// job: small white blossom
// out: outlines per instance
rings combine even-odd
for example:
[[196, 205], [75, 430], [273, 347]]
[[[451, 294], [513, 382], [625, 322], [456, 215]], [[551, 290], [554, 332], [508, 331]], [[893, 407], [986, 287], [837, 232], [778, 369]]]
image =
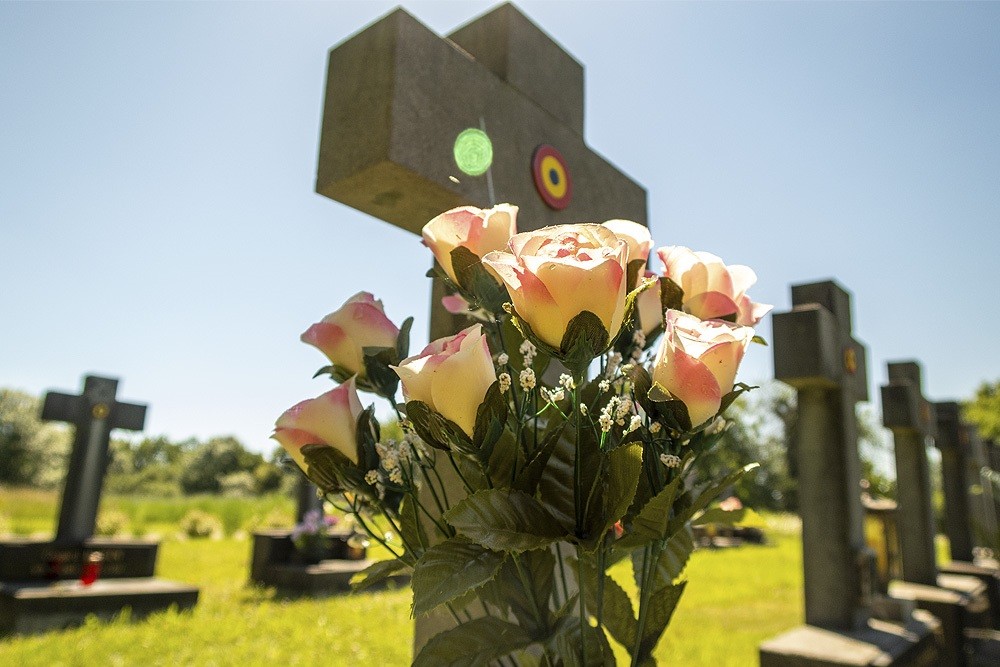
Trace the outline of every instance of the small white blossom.
[[564, 399], [565, 395], [564, 389], [560, 388], [553, 391], [549, 392], [548, 401], [555, 403]]
[[571, 375], [564, 373], [559, 376], [558, 383], [568, 391], [573, 391], [576, 387], [575, 382]]
[[633, 415], [631, 419], [628, 427], [626, 433], [634, 431], [640, 427], [642, 423], [642, 418], [638, 415]]
[[501, 305], [503, 309], [506, 313], [511, 314], [513, 313], [513, 307], [511, 303], [510, 302], [506, 302]]
[[642, 331], [637, 329], [633, 335], [633, 342], [636, 347], [641, 348], [645, 347], [646, 341], [646, 337]]
[[506, 393], [510, 388], [512, 383], [512, 379], [509, 373], [505, 372], [498, 376], [499, 385], [499, 389], [502, 394]]
[[365, 477], [365, 481], [370, 485], [375, 485], [379, 479], [378, 470], [373, 469], [366, 472]]
[[609, 390], [610, 388], [610, 381], [606, 379], [601, 381], [600, 381], [598, 386], [599, 386], [600, 391], [605, 392]]
[[519, 381], [520, 385], [524, 391], [529, 391], [536, 386], [536, 379], [534, 371], [530, 368], [526, 368], [520, 372]]
[[585, 416], [588, 414], [588, 409], [586, 405], [581, 403], [580, 406], [580, 413]]
[[610, 416], [603, 411], [598, 421], [601, 427], [601, 430], [606, 433], [610, 431], [612, 427], [612, 420]]
[[403, 484], [403, 477], [401, 469], [398, 467], [392, 467], [388, 472], [389, 480], [398, 485]]
[[525, 365], [530, 367], [537, 353], [537, 349], [535, 345], [528, 340], [524, 340], [520, 346], [519, 351], [523, 356]]
[[507, 365], [509, 361], [509, 355], [505, 353], [501, 353], [497, 359], [497, 363], [502, 366]]
[[617, 352], [613, 352], [609, 358], [605, 373], [605, 378], [613, 378], [622, 360], [622, 355]]
[[665, 454], [661, 454], [659, 458], [664, 465], [669, 468], [674, 468], [679, 467], [681, 463], [681, 459], [677, 456], [672, 454], [667, 454], [663, 453]]
[[726, 420], [722, 416], [717, 416], [709, 426], [705, 430], [706, 434], [712, 435], [723, 432], [727, 428], [728, 424]]
[[619, 401], [618, 405], [615, 411], [615, 418], [619, 420], [623, 419], [631, 412], [633, 405], [631, 398], [627, 397], [621, 397]]
[[658, 422], [654, 422], [649, 426], [649, 431], [654, 434], [659, 433], [662, 429], [662, 425]]

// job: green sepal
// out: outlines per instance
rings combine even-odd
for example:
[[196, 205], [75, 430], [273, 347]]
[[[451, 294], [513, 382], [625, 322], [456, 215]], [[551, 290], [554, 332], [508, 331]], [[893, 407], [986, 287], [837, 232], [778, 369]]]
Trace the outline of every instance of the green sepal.
[[760, 388], [757, 386], [753, 386], [742, 383], [736, 383], [732, 391], [731, 391], [722, 397], [720, 404], [719, 414], [724, 413], [740, 395], [749, 391]]
[[350, 581], [351, 590], [356, 592], [380, 585], [393, 577], [408, 574], [411, 568], [406, 562], [393, 558], [388, 560], [377, 561], [363, 570], [354, 574]]
[[413, 597], [413, 615], [421, 615], [464, 594], [469, 590], [483, 585], [495, 577], [506, 557], [504, 553], [487, 549], [461, 536], [455, 536], [440, 543], [425, 551], [415, 565], [412, 579]]
[[593, 359], [606, 351], [610, 344], [610, 335], [600, 318], [590, 311], [582, 311], [570, 320], [564, 333], [560, 346], [560, 358], [573, 373], [574, 377], [579, 377]]
[[641, 259], [635, 259], [628, 261], [626, 267], [626, 287], [627, 291], [634, 290], [638, 283], [640, 278], [644, 277], [644, 270], [647, 264], [647, 260]]
[[665, 277], [659, 277], [660, 287], [661, 310], [682, 310], [683, 304], [683, 289], [675, 282], [671, 278]]
[[514, 553], [542, 548], [566, 536], [563, 529], [542, 503], [527, 494], [516, 490], [489, 489], [476, 492], [459, 502], [444, 514], [444, 519], [461, 534], [473, 541], [489, 549]]
[[687, 407], [683, 401], [673, 398], [665, 388], [657, 382], [653, 382], [652, 386], [647, 393], [653, 412], [658, 420], [666, 426], [676, 431], [687, 432], [693, 428]]
[[343, 383], [355, 375], [355, 373], [341, 366], [332, 364], [323, 367], [316, 371], [312, 377], [315, 378], [325, 374], [330, 375], [332, 379], [339, 383]]
[[475, 454], [476, 450], [472, 441], [456, 423], [452, 422], [430, 408], [426, 403], [416, 400], [406, 402], [406, 414], [418, 435], [430, 446], [447, 451], [455, 450], [467, 454]]
[[640, 364], [629, 364], [625, 373], [632, 384], [634, 397], [639, 404], [643, 411], [650, 415], [654, 414], [653, 406], [649, 394], [652, 387], [652, 380], [648, 371]]
[[394, 365], [398, 365], [403, 360], [409, 356], [410, 333], [414, 319], [413, 317], [407, 317], [403, 322], [399, 329], [399, 333], [397, 337], [395, 348], [396, 352], [396, 361]]
[[374, 490], [364, 479], [364, 472], [345, 455], [333, 447], [321, 444], [303, 446], [301, 450], [306, 466], [305, 474], [324, 494], [346, 490], [373, 494]]
[[473, 308], [480, 307], [492, 314], [502, 313], [502, 306], [509, 298], [506, 288], [492, 275], [482, 262], [480, 257], [464, 246], [458, 246], [451, 251], [452, 266], [462, 293], [467, 299]]
[[356, 453], [358, 460], [358, 466], [362, 471], [366, 471], [378, 468], [380, 460], [376, 450], [376, 444], [380, 439], [380, 426], [378, 421], [375, 417], [375, 407], [371, 405], [360, 413], [356, 422]]
[[766, 347], [768, 346], [766, 339], [759, 335], [754, 335], [751, 340], [751, 342], [756, 343], [762, 345]]
[[365, 377], [357, 379], [359, 388], [390, 399], [395, 396], [399, 382], [399, 377], [390, 366], [399, 364], [396, 347], [364, 347], [362, 351], [365, 370]]
[[495, 381], [488, 389], [477, 411], [472, 441], [481, 462], [485, 464], [489, 462], [495, 445], [505, 431], [505, 427], [509, 412], [507, 398], [501, 393], [499, 381]]
[[485, 667], [505, 656], [533, 643], [532, 637], [518, 625], [492, 617], [487, 616], [470, 620], [450, 629], [439, 633], [430, 639], [415, 658], [412, 667], [440, 667], [444, 665], [451, 667]]

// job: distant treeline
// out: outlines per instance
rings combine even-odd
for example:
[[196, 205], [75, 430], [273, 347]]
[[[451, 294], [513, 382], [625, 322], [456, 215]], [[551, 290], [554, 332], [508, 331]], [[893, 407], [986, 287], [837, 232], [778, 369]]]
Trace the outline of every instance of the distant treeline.
[[[293, 484], [297, 473], [282, 466], [279, 446], [269, 458], [247, 450], [239, 440], [230, 436], [213, 437], [205, 441], [193, 439], [176, 441], [161, 436], [130, 439], [112, 438], [110, 444], [111, 456], [104, 488], [106, 493], [170, 496], [194, 494], [222, 494], [236, 496], [253, 496], [272, 492]], [[40, 399], [24, 392], [0, 388], [0, 485], [29, 486], [42, 489], [59, 489], [64, 481], [73, 430], [65, 425], [39, 421]]]

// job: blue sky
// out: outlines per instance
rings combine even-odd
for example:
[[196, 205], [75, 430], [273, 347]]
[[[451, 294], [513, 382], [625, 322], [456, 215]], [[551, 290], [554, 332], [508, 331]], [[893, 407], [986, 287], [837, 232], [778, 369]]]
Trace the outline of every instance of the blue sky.
[[[150, 403], [146, 432], [177, 438], [235, 434], [253, 449], [270, 451], [273, 420], [289, 405], [329, 388], [311, 376], [324, 358], [297, 340], [301, 332], [361, 288], [380, 296], [394, 321], [416, 315], [414, 350], [426, 342], [430, 256], [414, 236], [313, 193], [327, 50], [393, 8], [391, 3], [5, 3], [0, 6], [0, 385], [40, 394], [47, 389], [76, 390], [85, 372], [121, 376], [120, 398]], [[658, 245], [683, 244], [755, 267], [759, 277], [754, 299], [789, 308], [789, 284], [833, 277], [855, 293], [855, 334], [868, 344], [872, 396], [886, 379], [885, 361], [913, 358], [923, 362], [926, 394], [936, 400], [968, 398], [980, 382], [1000, 379], [996, 277], [1000, 235], [1000, 3], [776, 3], [524, 2], [518, 6], [586, 66], [586, 142], [648, 189], [652, 233]], [[490, 9], [488, 2], [412, 2], [405, 8], [441, 35]], [[744, 364], [743, 380], [771, 377], [770, 350], [757, 347]]]

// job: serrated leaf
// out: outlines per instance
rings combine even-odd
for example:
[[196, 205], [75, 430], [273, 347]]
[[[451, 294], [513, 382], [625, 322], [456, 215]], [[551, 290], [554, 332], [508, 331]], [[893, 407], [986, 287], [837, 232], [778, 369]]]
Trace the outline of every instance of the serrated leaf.
[[561, 660], [564, 667], [604, 667], [615, 663], [614, 654], [602, 629], [584, 623], [581, 627], [580, 619], [572, 614], [558, 618], [552, 634], [546, 643], [549, 650]]
[[473, 444], [477, 450], [480, 461], [485, 464], [489, 462], [495, 445], [505, 431], [505, 427], [508, 415], [508, 405], [507, 398], [501, 393], [499, 381], [495, 381], [487, 390], [482, 403], [478, 406], [473, 435]]
[[603, 490], [602, 499], [604, 508], [601, 525], [595, 527], [592, 537], [597, 540], [602, 540], [605, 533], [626, 513], [635, 494], [642, 467], [642, 444], [634, 443], [617, 447], [607, 455], [607, 473], [603, 478]]
[[650, 658], [655, 647], [669, 623], [671, 618], [684, 591], [687, 582], [683, 581], [676, 585], [653, 592], [649, 599], [649, 607], [646, 618], [646, 623], [643, 630], [639, 653], [640, 659]]
[[[584, 560], [584, 568], [586, 605], [592, 614], [602, 619], [604, 625], [613, 638], [630, 651], [634, 645], [637, 628], [637, 623], [631, 599], [621, 586], [611, 577], [605, 573], [599, 573], [590, 560]], [[599, 609], [597, 585], [599, 578], [603, 578], [603, 611]]]
[[552, 453], [562, 435], [562, 431], [567, 422], [559, 422], [558, 426], [546, 435], [532, 457], [518, 474], [514, 487], [533, 496], [538, 488], [539, 483], [546, 468]]
[[511, 488], [516, 486], [511, 482], [514, 474], [514, 468], [520, 459], [520, 451], [515, 436], [508, 430], [504, 430], [496, 444], [492, 449], [487, 467], [493, 485], [499, 488]]
[[747, 512], [747, 508], [743, 508], [736, 510], [724, 510], [719, 507], [706, 509], [706, 510], [691, 520], [691, 525], [703, 525], [712, 524], [735, 525], [743, 521]]
[[559, 357], [577, 376], [589, 365], [592, 360], [607, 349], [611, 342], [610, 335], [601, 319], [595, 314], [589, 311], [582, 311], [571, 319], [568, 324], [560, 344], [560, 353]]
[[458, 425], [452, 422], [433, 410], [425, 403], [415, 400], [406, 402], [406, 413], [418, 435], [428, 444], [436, 448], [448, 451], [454, 449], [470, 455], [476, 452], [471, 440]]
[[565, 536], [565, 531], [544, 506], [531, 496], [516, 490], [489, 489], [479, 491], [464, 499], [445, 513], [445, 520], [462, 534], [478, 544], [490, 549], [515, 553], [544, 547]]
[[674, 530], [688, 522], [695, 513], [703, 509], [717, 497], [721, 491], [738, 481], [745, 474], [759, 467], [759, 463], [751, 463], [731, 473], [719, 481], [706, 487], [684, 510], [676, 514], [670, 521], [670, 530]]
[[412, 667], [485, 667], [495, 660], [515, 651], [519, 650], [532, 643], [532, 638], [520, 626], [492, 617], [482, 617], [465, 622], [454, 628], [442, 632], [431, 638], [416, 657]]
[[[577, 529], [576, 502], [574, 491], [574, 464], [577, 455], [574, 429], [565, 429], [560, 430], [560, 436], [552, 452], [538, 486], [539, 498], [568, 533], [575, 534]], [[605, 460], [592, 429], [582, 429], [580, 444], [580, 460], [586, 463], [580, 469], [580, 487], [584, 502], [602, 474]], [[595, 522], [590, 521], [584, 516], [579, 518], [581, 527], [591, 527]], [[592, 513], [600, 514], [602, 508], [599, 502], [591, 506]], [[589, 534], [576, 536], [584, 538], [589, 537]]]
[[[673, 585], [674, 581], [681, 575], [694, 549], [693, 534], [689, 526], [685, 526], [664, 543], [650, 572], [650, 586], [652, 590], [658, 590]], [[633, 574], [637, 588], [643, 588], [642, 573], [642, 566], [643, 550], [636, 550], [631, 553], [633, 569]]]
[[376, 562], [352, 576], [350, 583], [352, 590], [356, 592], [367, 589], [380, 584], [394, 576], [407, 573], [412, 568], [404, 562], [396, 559], [391, 559]]
[[400, 537], [407, 549], [406, 554], [415, 559], [419, 558], [430, 544], [427, 534], [412, 496], [405, 496], [399, 508], [399, 519]]
[[459, 536], [444, 541], [428, 549], [415, 564], [412, 580], [413, 596], [413, 610], [415, 615], [423, 614], [491, 580], [496, 574], [506, 557], [504, 553], [487, 549], [463, 537]]
[[644, 506], [632, 522], [632, 533], [622, 538], [615, 545], [622, 548], [640, 546], [653, 540], [663, 540], [669, 537], [668, 530], [673, 503], [679, 487], [683, 482], [682, 475], [677, 475], [666, 487], [650, 500]]

